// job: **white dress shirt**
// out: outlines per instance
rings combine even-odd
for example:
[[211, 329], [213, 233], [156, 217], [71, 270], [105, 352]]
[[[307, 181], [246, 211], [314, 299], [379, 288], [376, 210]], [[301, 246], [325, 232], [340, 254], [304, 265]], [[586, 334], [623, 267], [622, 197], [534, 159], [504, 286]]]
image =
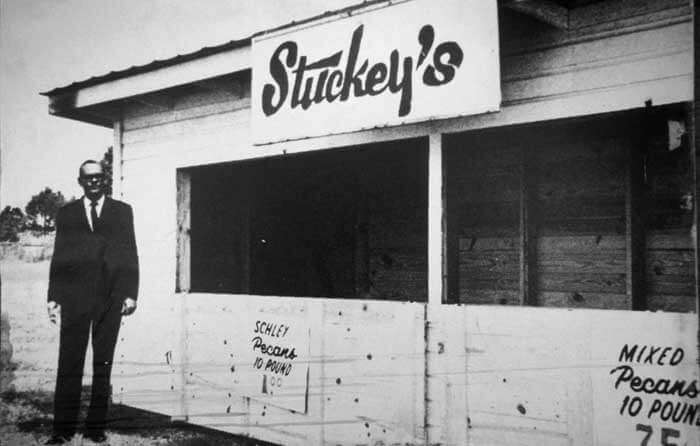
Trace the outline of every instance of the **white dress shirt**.
[[[91, 201], [85, 195], [82, 200], [83, 202], [85, 211], [91, 230], [94, 231], [93, 223], [91, 216]], [[97, 200], [96, 211], [98, 218], [101, 217], [101, 212], [104, 202], [105, 198], [104, 194]]]

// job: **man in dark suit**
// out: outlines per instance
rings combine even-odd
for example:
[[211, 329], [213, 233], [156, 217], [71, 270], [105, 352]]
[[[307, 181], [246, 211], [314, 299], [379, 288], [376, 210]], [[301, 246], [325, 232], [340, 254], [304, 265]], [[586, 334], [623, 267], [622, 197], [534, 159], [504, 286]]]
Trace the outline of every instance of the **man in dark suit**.
[[60, 344], [54, 408], [53, 434], [46, 444], [60, 444], [70, 440], [76, 430], [85, 357], [89, 333], [92, 332], [93, 364], [92, 395], [86, 422], [86, 437], [96, 442], [106, 441], [104, 427], [110, 392], [110, 377], [115, 347], [122, 316], [135, 312], [138, 287], [138, 261], [131, 206], [105, 196], [105, 178], [102, 165], [89, 159], [80, 166], [78, 181], [84, 191], [83, 197], [60, 208], [56, 220], [56, 239], [50, 270], [48, 297], [49, 319], [55, 324], [60, 316]]

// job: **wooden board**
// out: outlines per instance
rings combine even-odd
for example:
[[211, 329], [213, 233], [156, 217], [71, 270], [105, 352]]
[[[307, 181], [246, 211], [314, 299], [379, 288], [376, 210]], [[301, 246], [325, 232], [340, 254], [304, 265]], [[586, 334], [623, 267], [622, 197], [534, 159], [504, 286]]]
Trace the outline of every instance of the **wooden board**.
[[[596, 2], [573, 13], [570, 33], [542, 29], [531, 39], [504, 40], [504, 106], [500, 114], [362, 132], [266, 147], [251, 146], [247, 94], [183, 93], [170, 110], [146, 108], [126, 113], [124, 123], [124, 198], [134, 205], [143, 278], [139, 311], [122, 328], [114, 370], [115, 397], [119, 402], [180, 417], [205, 426], [285, 444], [424, 444], [428, 426], [432, 441], [455, 445], [473, 444], [594, 445], [640, 444], [645, 434], [635, 424], [650, 425], [655, 445], [663, 428], [677, 430], [688, 445], [699, 445], [698, 431], [618, 413], [626, 395], [611, 383], [610, 371], [617, 366], [622, 344], [683, 346], [686, 356], [682, 364], [661, 369], [674, 379], [697, 380], [697, 315], [549, 308], [520, 308], [493, 306], [423, 304], [238, 295], [174, 295], [177, 245], [176, 168], [397, 139], [591, 114], [641, 107], [648, 98], [656, 105], [690, 99], [690, 6], [681, 0]], [[590, 220], [559, 212], [542, 227], [541, 253], [543, 297], [551, 305], [629, 307], [618, 287], [624, 270], [624, 224], [616, 214], [621, 189], [614, 175], [602, 175], [593, 182], [572, 169], [552, 177], [540, 196], [560, 204], [571, 198], [578, 205], [590, 204], [575, 186], [584, 185], [609, 199]], [[248, 333], [235, 321], [264, 314], [273, 318], [285, 306], [304, 309], [303, 321], [317, 334], [310, 337], [308, 412], [302, 413], [256, 400], [234, 384], [238, 353], [249, 347]], [[459, 211], [476, 218], [489, 212], [502, 219], [496, 224], [460, 227], [460, 255], [475, 265], [474, 271], [505, 289], [489, 288], [469, 274], [463, 281], [472, 287], [460, 289], [459, 301], [518, 305], [520, 293], [509, 288], [510, 272], [517, 278], [517, 243], [518, 203], [509, 187], [502, 195], [487, 188], [468, 197], [484, 197], [481, 207]], [[553, 168], [562, 169], [569, 165], [615, 167], [615, 155], [625, 147], [608, 126], [600, 133], [601, 141], [591, 141], [584, 128], [550, 135], [550, 121], [528, 130], [544, 136], [535, 147]], [[652, 266], [665, 268], [649, 301], [664, 309], [686, 311], [693, 306], [679, 293], [692, 267], [686, 254], [675, 251], [687, 241], [665, 233], [648, 241], [659, 252], [650, 256]], [[504, 141], [510, 146], [466, 144], [460, 149], [494, 162], [480, 165], [460, 164], [467, 177], [491, 167], [485, 178], [514, 178], [520, 133], [514, 132]], [[422, 250], [418, 237], [385, 236], [386, 247], [398, 251], [407, 244]], [[398, 281], [421, 280], [417, 272], [395, 271]], [[657, 184], [663, 193], [676, 186], [665, 178]], [[401, 225], [411, 221], [410, 211], [395, 218]], [[415, 260], [400, 258], [403, 264], [417, 266]], [[559, 188], [570, 177], [574, 187]], [[648, 414], [654, 399], [643, 401]], [[480, 181], [464, 181], [471, 188]]]
[[[423, 310], [421, 305], [379, 302], [265, 297], [259, 296], [217, 296], [192, 294], [187, 297], [189, 364], [187, 375], [186, 412], [191, 422], [288, 444], [320, 444], [321, 438], [333, 444], [338, 443], [389, 440], [416, 443], [422, 434], [423, 379], [422, 328]], [[235, 321], [256, 319], [272, 321], [291, 318], [311, 332], [310, 356], [305, 358], [309, 372], [308, 389], [296, 386], [291, 394], [281, 394], [281, 401], [275, 401], [275, 395], [266, 400], [258, 396], [260, 382], [246, 375], [245, 352], [250, 348], [251, 336], [246, 330], [247, 325]], [[306, 412], [286, 409], [285, 399], [303, 398], [306, 389], [309, 407]]]
[[[698, 398], [647, 394], [630, 390], [628, 380], [614, 387], [619, 372], [609, 373], [620, 365], [629, 365], [637, 375], [690, 382], [698, 380], [696, 339], [697, 317], [693, 315], [587, 310], [568, 310], [479, 306], [444, 306], [434, 310], [429, 350], [435, 363], [431, 366], [440, 373], [434, 378], [440, 384], [438, 393], [443, 404], [440, 412], [431, 420], [440, 434], [435, 440], [443, 444], [538, 445], [559, 445], [582, 444], [602, 446], [642, 444], [647, 429], [652, 430], [652, 442], [659, 442], [664, 429], [677, 437], [678, 444], [700, 445], [697, 413], [686, 422], [663, 421], [654, 405], [656, 399], [698, 407]], [[659, 359], [661, 348], [671, 347], [662, 365], [620, 361], [620, 352], [625, 345], [638, 345], [638, 354], [644, 346], [660, 347], [653, 357]], [[626, 396], [642, 398], [643, 409], [634, 416], [620, 411]], [[682, 348], [685, 356], [677, 365], [670, 365], [667, 360], [676, 348]]]
[[[185, 303], [182, 329], [186, 330], [187, 358], [178, 365], [155, 348], [140, 361], [133, 361], [134, 351], [120, 345], [114, 382], [123, 403], [150, 409], [172, 406], [171, 414], [185, 415], [190, 422], [284, 444], [329, 444], [423, 443], [423, 375], [427, 357], [434, 403], [430, 417], [433, 441], [448, 445], [477, 444], [514, 444], [551, 445], [578, 443], [595, 445], [640, 444], [646, 431], [640, 431], [636, 425], [651, 426], [652, 434], [659, 437], [663, 429], [674, 431], [687, 446], [700, 445], [700, 435], [691, 418], [686, 423], [660, 419], [668, 414], [655, 406], [656, 400], [698, 405], [697, 398], [635, 393], [626, 380], [614, 387], [620, 372], [610, 372], [627, 364], [637, 375], [691, 382], [698, 379], [696, 344], [697, 318], [693, 315], [654, 313], [442, 305], [430, 310], [427, 356], [424, 350], [424, 305], [382, 302], [195, 294], [170, 296]], [[241, 320], [287, 318], [297, 312], [296, 322], [307, 325], [317, 334], [310, 338], [308, 409], [305, 413], [287, 409], [247, 395], [244, 358], [251, 340]], [[660, 359], [660, 348], [671, 347], [662, 365], [620, 359], [624, 345], [658, 349], [653, 358]], [[635, 415], [619, 414], [626, 396], [641, 398], [643, 409]], [[159, 329], [151, 338], [151, 346], [168, 344], [168, 333]], [[134, 324], [124, 326], [123, 337], [133, 339], [141, 328]], [[683, 359], [673, 366], [668, 362], [676, 348], [683, 348]], [[183, 367], [185, 388], [177, 388], [178, 367]]]
[[[431, 373], [433, 439], [444, 439], [443, 444], [567, 444], [574, 441], [597, 445], [611, 445], [620, 439], [641, 441], [633, 418], [609, 422], [620, 408], [605, 406], [610, 398], [609, 374], [620, 351], [598, 350], [648, 331], [654, 342], [693, 342], [697, 328], [696, 315], [444, 305], [430, 315], [428, 357], [425, 346], [425, 304], [208, 294], [175, 295], [176, 200], [161, 202], [159, 196], [176, 196], [175, 169], [146, 160], [126, 162], [124, 196], [135, 206], [137, 231], [144, 279], [139, 310], [122, 328], [114, 371], [115, 396], [119, 402], [187, 419], [197, 424], [286, 444], [374, 444], [379, 441], [422, 444], [424, 440], [425, 369]], [[305, 309], [304, 323], [320, 334], [311, 338], [308, 413], [299, 413], [250, 398], [233, 383], [238, 357], [251, 342], [239, 319], [279, 314], [285, 306]], [[578, 256], [581, 249], [603, 257], [620, 249], [619, 235], [583, 236], [570, 243], [559, 237], [543, 238], [541, 248]], [[464, 255], [496, 255], [513, 247], [513, 238], [462, 240]], [[477, 302], [518, 303], [518, 292], [493, 290], [463, 290]], [[690, 446], [699, 442], [679, 430]], [[137, 179], [150, 180], [150, 188], [141, 187]], [[688, 369], [670, 369], [681, 378]], [[584, 300], [596, 296], [580, 292]], [[625, 396], [614, 393], [617, 404]], [[661, 425], [652, 425], [657, 434]], [[617, 433], [617, 425], [627, 430]]]

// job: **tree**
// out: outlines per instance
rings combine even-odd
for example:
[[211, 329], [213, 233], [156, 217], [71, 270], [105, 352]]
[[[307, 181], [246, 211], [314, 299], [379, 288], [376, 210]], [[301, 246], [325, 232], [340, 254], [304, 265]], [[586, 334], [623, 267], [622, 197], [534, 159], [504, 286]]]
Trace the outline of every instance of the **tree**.
[[25, 221], [25, 217], [21, 209], [17, 207], [6, 206], [0, 213], [0, 241], [7, 242], [15, 242], [19, 240], [18, 234], [24, 226]]
[[39, 229], [46, 233], [55, 229], [55, 218], [59, 208], [65, 204], [65, 199], [61, 192], [54, 192], [48, 187], [38, 194], [33, 196], [25, 208], [25, 211], [29, 220], [29, 227], [32, 229]]
[[105, 176], [105, 195], [110, 196], [112, 195], [113, 173], [113, 148], [110, 146], [104, 154], [102, 160], [99, 162], [102, 166]]

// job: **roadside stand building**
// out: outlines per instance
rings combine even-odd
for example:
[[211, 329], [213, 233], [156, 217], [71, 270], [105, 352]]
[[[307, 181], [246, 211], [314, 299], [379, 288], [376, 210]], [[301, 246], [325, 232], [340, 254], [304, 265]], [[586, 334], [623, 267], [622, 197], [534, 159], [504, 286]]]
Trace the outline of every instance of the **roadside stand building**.
[[693, 4], [692, 0], [373, 0], [190, 53], [98, 76], [46, 92], [51, 114], [114, 129], [114, 196], [133, 204], [142, 275], [140, 310], [122, 326], [113, 375], [113, 400], [192, 423], [286, 445], [656, 445], [699, 445], [697, 174], [695, 127]]

